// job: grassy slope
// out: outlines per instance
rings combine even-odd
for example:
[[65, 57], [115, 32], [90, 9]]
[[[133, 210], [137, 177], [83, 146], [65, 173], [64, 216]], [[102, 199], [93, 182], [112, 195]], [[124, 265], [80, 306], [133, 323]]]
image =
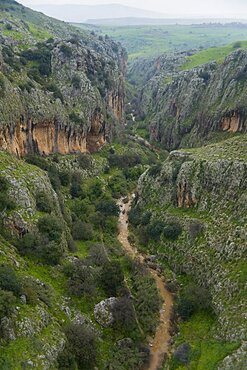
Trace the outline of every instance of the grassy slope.
[[[191, 56], [187, 57], [187, 61], [186, 62], [181, 68], [181, 70], [188, 70], [203, 64], [205, 64], [211, 61], [215, 61], [219, 64], [223, 62], [226, 56], [237, 49], [233, 43], [225, 46], [219, 47], [214, 47], [203, 50]], [[244, 48], [247, 48], [247, 41], [242, 41], [238, 43], [238, 47]]]
[[19, 41], [20, 44], [29, 45], [36, 41], [43, 41], [51, 37], [58, 36], [56, 37], [64, 38], [69, 37], [74, 32], [86, 36], [86, 32], [75, 28], [66, 23], [47, 16], [41, 13], [36, 12], [13, 1], [8, 1], [4, 0], [0, 5], [0, 22], [0, 31], [5, 36], [7, 36]]
[[[202, 48], [206, 48], [224, 45], [237, 41], [247, 39], [247, 26], [229, 25], [193, 25], [189, 26], [177, 25], [168, 25], [166, 26], [140, 26], [114, 27], [106, 26], [101, 28], [100, 32], [107, 34], [117, 41], [121, 42], [128, 52], [130, 60], [139, 57], [151, 57], [159, 55], [165, 52], [178, 50], [180, 51], [189, 50], [202, 47]], [[93, 30], [96, 32], [95, 27]]]

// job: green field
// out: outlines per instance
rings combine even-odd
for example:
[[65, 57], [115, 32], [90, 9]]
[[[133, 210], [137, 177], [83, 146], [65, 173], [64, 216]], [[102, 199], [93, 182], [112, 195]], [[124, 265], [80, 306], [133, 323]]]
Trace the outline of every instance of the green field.
[[[231, 24], [224, 25], [218, 24], [204, 24], [202, 25], [172, 25], [150, 26], [124, 26], [120, 27], [110, 26], [92, 27], [92, 30], [97, 33], [106, 34], [110, 36], [115, 40], [121, 43], [127, 50], [130, 60], [139, 57], [145, 57], [156, 56], [168, 51], [181, 51], [194, 49], [214, 47], [226, 45], [236, 41], [247, 40], [247, 25]], [[83, 28], [86, 26], [82, 25], [80, 26]]]
[[188, 70], [203, 64], [205, 64], [211, 61], [215, 61], [218, 63], [222, 63], [227, 55], [228, 55], [235, 50], [239, 48], [247, 48], [247, 41], [243, 41], [239, 42], [236, 42], [225, 46], [219, 47], [213, 47], [206, 49], [194, 54], [194, 55], [187, 57], [187, 61], [186, 62], [181, 68], [183, 70]]

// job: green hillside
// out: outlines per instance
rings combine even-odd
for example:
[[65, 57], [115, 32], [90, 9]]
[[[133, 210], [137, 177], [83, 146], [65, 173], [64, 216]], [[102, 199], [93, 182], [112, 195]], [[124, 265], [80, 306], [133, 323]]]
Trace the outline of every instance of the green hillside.
[[215, 47], [228, 44], [236, 41], [247, 40], [247, 25], [231, 24], [222, 25], [220, 24], [205, 24], [201, 25], [176, 25], [154, 26], [131, 26], [119, 27], [101, 26], [98, 30], [93, 26], [92, 31], [107, 34], [115, 40], [122, 43], [123, 46], [127, 49], [130, 60], [140, 57], [153, 57], [161, 54], [165, 52], [176, 51], [182, 51], [203, 48]]

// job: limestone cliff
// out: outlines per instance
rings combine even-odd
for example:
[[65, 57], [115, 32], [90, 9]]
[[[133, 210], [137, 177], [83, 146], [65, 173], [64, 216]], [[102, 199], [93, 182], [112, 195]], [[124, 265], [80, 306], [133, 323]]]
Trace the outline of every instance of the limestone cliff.
[[[0, 29], [1, 40], [0, 53], [0, 147], [21, 156], [30, 152], [36, 152], [47, 155], [56, 152], [63, 154], [77, 152], [95, 151], [111, 138], [117, 125], [121, 124], [123, 117], [123, 108], [124, 90], [123, 81], [126, 64], [126, 53], [120, 46], [106, 37], [100, 37], [87, 33], [45, 16], [22, 7], [21, 15], [17, 12], [19, 5], [14, 2], [16, 9], [12, 7], [1, 14], [2, 22]], [[32, 27], [23, 21], [23, 14], [30, 16]], [[41, 22], [49, 26], [48, 30], [42, 28]]]
[[[164, 148], [171, 150], [181, 147], [199, 146], [210, 140], [215, 133], [242, 133], [247, 131], [246, 104], [245, 98], [246, 94], [246, 75], [247, 53], [245, 49], [239, 49], [227, 56], [222, 64], [212, 62], [187, 70], [180, 70], [185, 58], [184, 54], [160, 57], [150, 65], [150, 61], [140, 61], [131, 68], [130, 78], [141, 82], [142, 88], [139, 97], [138, 107], [135, 113], [145, 120], [150, 135], [150, 139], [161, 144]], [[145, 70], [145, 67], [141, 68], [142, 63], [146, 68], [146, 80], [136, 69]]]

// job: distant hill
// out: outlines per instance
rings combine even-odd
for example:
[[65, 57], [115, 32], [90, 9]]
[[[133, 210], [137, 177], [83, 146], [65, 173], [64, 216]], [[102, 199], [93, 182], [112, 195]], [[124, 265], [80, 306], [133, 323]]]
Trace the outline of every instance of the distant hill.
[[94, 18], [92, 19], [87, 19], [85, 23], [92, 25], [113, 26], [140, 26], [147, 25], [145, 26], [166, 25], [181, 25], [204, 24], [215, 24], [219, 23], [224, 24], [235, 23], [240, 22], [244, 24], [247, 23], [247, 19], [245, 20], [227, 19], [205, 18], [161, 18], [133, 17], [109, 18], [102, 19], [104, 18]]
[[163, 18], [166, 16], [164, 14], [122, 5], [118, 4], [91, 5], [64, 4], [66, 5], [41, 5], [37, 6], [33, 5], [32, 8], [36, 10], [40, 11], [48, 15], [64, 21], [76, 22], [80, 22], [85, 21], [89, 19], [99, 19], [132, 18]]

